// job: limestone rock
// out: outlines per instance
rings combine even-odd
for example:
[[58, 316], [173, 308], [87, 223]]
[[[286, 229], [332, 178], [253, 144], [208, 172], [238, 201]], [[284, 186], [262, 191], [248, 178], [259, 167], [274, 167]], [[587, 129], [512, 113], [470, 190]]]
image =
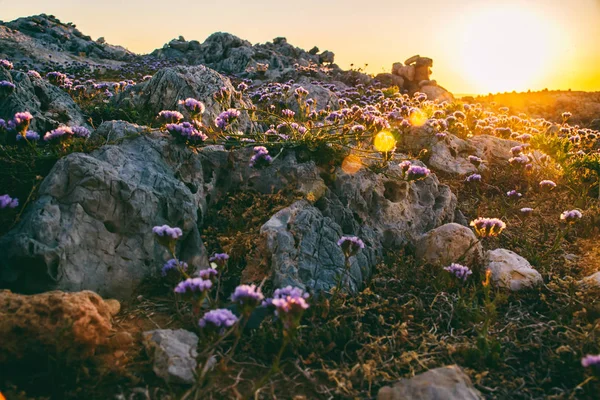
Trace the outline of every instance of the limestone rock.
[[194, 333], [181, 329], [175, 330], [165, 329], [144, 332], [144, 344], [150, 356], [153, 360], [153, 369], [156, 375], [170, 383], [187, 384], [192, 384], [196, 381], [194, 373], [197, 366], [196, 356], [197, 357], [198, 336]]
[[417, 240], [415, 246], [417, 259], [428, 264], [442, 266], [446, 266], [455, 262], [462, 263], [470, 267], [474, 262], [483, 260], [483, 249], [477, 238], [471, 229], [456, 223], [449, 223], [432, 230], [427, 233]]
[[91, 135], [92, 138], [98, 137], [103, 139], [107, 142], [111, 142], [131, 136], [136, 136], [148, 131], [149, 131], [149, 128], [124, 121], [104, 121]]
[[14, 71], [8, 71], [0, 66], [0, 81], [5, 80], [11, 82], [16, 86], [15, 90], [10, 96], [0, 99], [0, 118], [7, 120], [11, 119], [17, 112], [29, 111], [34, 117], [30, 128], [42, 135], [62, 124], [72, 126], [79, 125], [88, 127], [87, 123], [80, 108], [67, 93], [42, 79], [32, 78], [25, 73]]
[[482, 400], [484, 399], [480, 392], [474, 388], [472, 383], [468, 376], [456, 365], [433, 369], [409, 379], [403, 379], [391, 386], [381, 388], [378, 393], [377, 400]]
[[381, 73], [377, 75], [376, 75], [374, 79], [382, 84], [382, 85], [387, 87], [392, 86], [396, 86], [401, 89], [403, 88], [404, 84], [404, 79], [400, 76], [393, 74], [385, 73]]
[[582, 279], [579, 283], [582, 286], [590, 288], [600, 288], [600, 271], [599, 271], [595, 273]]
[[[454, 101], [454, 96], [449, 92], [445, 89], [440, 86], [434, 85], [425, 85], [420, 87], [419, 91], [426, 94], [428, 99], [434, 101], [440, 102], [440, 103], [445, 101], [449, 102]], [[415, 74], [415, 80], [419, 79]], [[429, 77], [426, 78], [429, 80]]]
[[[214, 99], [213, 95], [223, 88], [233, 94], [226, 105], [227, 108], [249, 109], [252, 103], [241, 98], [232, 85], [229, 79], [215, 71], [202, 65], [188, 67], [180, 66], [160, 70], [148, 81], [134, 86], [112, 99], [119, 106], [131, 107], [155, 117], [161, 110], [179, 110], [178, 101], [188, 98], [194, 98], [203, 102], [207, 108], [202, 118], [205, 124], [214, 124], [214, 120], [222, 110], [222, 106]], [[237, 121], [237, 125], [240, 130], [245, 131], [250, 130], [251, 124], [247, 113], [243, 111]]]
[[515, 291], [536, 286], [542, 284], [543, 280], [541, 274], [531, 266], [529, 262], [524, 258], [509, 250], [503, 249], [498, 249], [491, 251], [486, 251], [484, 268], [491, 271], [491, 276], [492, 280], [497, 286], [509, 289]]
[[169, 256], [164, 248], [157, 243], [152, 233], [152, 226], [166, 224], [180, 227], [184, 233], [178, 244], [178, 253], [182, 260], [197, 268], [207, 265], [206, 252], [202, 243], [198, 227], [202, 212], [206, 209], [201, 158], [188, 149], [160, 136], [145, 135], [126, 140], [118, 145], [107, 145], [89, 154], [74, 153], [58, 161], [40, 187], [37, 200], [28, 207], [19, 224], [11, 231], [0, 239], [0, 284], [20, 291], [35, 292], [52, 289], [73, 290], [89, 289], [110, 297], [128, 298], [141, 280], [156, 273]]
[[0, 337], [0, 362], [32, 357], [45, 354], [62, 355], [71, 359], [83, 359], [93, 355], [98, 346], [105, 344], [112, 327], [110, 306], [98, 295], [90, 291], [71, 293], [55, 291], [34, 295], [24, 295], [13, 293], [8, 290], [1, 290], [0, 295]]

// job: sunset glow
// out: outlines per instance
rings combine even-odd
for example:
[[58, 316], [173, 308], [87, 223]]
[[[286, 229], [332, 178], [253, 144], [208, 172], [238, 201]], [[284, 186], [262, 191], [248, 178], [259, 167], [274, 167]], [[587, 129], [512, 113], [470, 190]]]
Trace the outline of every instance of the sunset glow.
[[66, 0], [48, 1], [8, 2], [0, 0], [3, 21], [40, 13], [54, 14], [62, 20], [75, 22], [81, 31], [95, 38], [102, 36], [110, 43], [122, 45], [138, 53], [150, 52], [180, 35], [201, 41], [215, 31], [228, 32], [254, 43], [262, 43], [284, 35], [291, 44], [308, 50], [314, 46], [336, 52], [336, 62], [343, 68], [360, 67], [371, 73], [388, 72], [393, 62], [402, 61], [417, 53], [434, 59], [434, 78], [453, 93], [485, 93], [498, 91], [555, 89], [600, 90], [600, 52], [594, 42], [600, 35], [600, 2], [593, 0], [533, 0], [529, 1], [471, 0], [452, 1], [430, 0], [419, 2], [376, 0], [366, 5], [355, 0], [326, 2], [307, 0], [301, 4], [265, 0], [253, 2], [232, 0], [224, 11], [221, 3], [204, 1], [187, 3], [171, 7], [158, 0], [107, 1], [101, 2]]

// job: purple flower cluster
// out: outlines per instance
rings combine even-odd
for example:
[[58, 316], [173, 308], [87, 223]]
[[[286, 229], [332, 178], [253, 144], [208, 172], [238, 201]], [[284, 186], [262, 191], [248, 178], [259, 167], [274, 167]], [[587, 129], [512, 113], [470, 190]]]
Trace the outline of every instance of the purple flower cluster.
[[464, 282], [472, 273], [471, 269], [465, 266], [456, 263], [452, 263], [451, 265], [444, 268], [444, 269], [456, 277]]
[[13, 93], [16, 87], [12, 82], [6, 81], [2, 80], [4, 81], [0, 81], [0, 96], [5, 97], [6, 97]]
[[187, 98], [187, 99], [179, 101], [179, 104], [183, 106], [189, 113], [195, 116], [203, 114], [205, 111], [205, 107], [204, 103], [200, 101], [193, 98]]
[[18, 207], [19, 203], [18, 199], [16, 198], [12, 198], [7, 194], [0, 196], [0, 209], [10, 208], [14, 208]]
[[475, 230], [478, 235], [483, 238], [497, 236], [506, 228], [506, 224], [498, 218], [485, 218], [481, 217], [471, 221], [470, 226], [474, 227]]
[[419, 180], [424, 179], [430, 175], [430, 171], [428, 168], [416, 165], [412, 165], [407, 169], [406, 174], [406, 179], [409, 181], [415, 181]]
[[222, 268], [225, 264], [229, 258], [229, 255], [225, 253], [215, 253], [211, 258], [210, 256], [209, 262], [217, 264], [217, 266]]
[[201, 293], [209, 291], [212, 287], [213, 283], [209, 280], [205, 280], [201, 278], [189, 278], [179, 283], [175, 288], [173, 292], [180, 294], [184, 294]]
[[511, 190], [506, 193], [508, 197], [512, 198], [517, 199], [521, 197], [523, 195], [515, 190]]
[[65, 126], [61, 126], [45, 134], [43, 140], [47, 142], [64, 140], [73, 136], [74, 134], [72, 128]]
[[5, 59], [0, 59], [0, 67], [2, 67], [6, 69], [11, 70], [14, 68], [13, 64], [9, 61]]
[[354, 236], [344, 236], [339, 239], [337, 243], [341, 248], [346, 258], [348, 258], [357, 254], [359, 250], [364, 249], [365, 245], [363, 241], [359, 238]]
[[201, 125], [198, 123], [194, 123], [184, 122], [177, 124], [167, 124], [166, 127], [167, 131], [172, 135], [178, 137], [194, 142], [202, 142], [208, 139], [208, 136], [203, 133], [199, 128]]
[[218, 309], [209, 311], [199, 320], [199, 324], [200, 328], [207, 329], [211, 329], [216, 331], [220, 334], [224, 334], [226, 329], [232, 327], [238, 321], [238, 317], [233, 314], [230, 310], [226, 309]]
[[179, 239], [182, 235], [183, 234], [181, 229], [177, 227], [173, 227], [173, 228], [167, 225], [163, 225], [161, 226], [155, 226], [152, 230], [155, 235], [161, 238], [166, 238], [175, 240]]
[[232, 302], [237, 304], [246, 312], [250, 311], [259, 305], [260, 305], [264, 298], [264, 296], [261, 291], [256, 285], [252, 284], [253, 285], [241, 285], [237, 287], [231, 297]]
[[579, 210], [574, 209], [574, 210], [565, 211], [561, 214], [560, 219], [562, 221], [570, 224], [574, 223], [583, 217], [582, 212]]
[[29, 112], [19, 112], [14, 115], [12, 119], [8, 121], [7, 127], [16, 131], [19, 133], [24, 134], [28, 129], [30, 124], [33, 117]]
[[285, 109], [281, 111], [282, 115], [287, 118], [293, 118], [295, 116], [295, 112], [289, 109]]
[[482, 164], [484, 160], [476, 156], [472, 155], [471, 155], [469, 156], [468, 157], [468, 161], [476, 167], [478, 167]]
[[557, 186], [556, 183], [550, 180], [542, 180], [539, 184], [540, 188], [543, 190], [549, 191], [552, 190]]
[[90, 134], [91, 134], [89, 130], [86, 128], [82, 126], [75, 126], [70, 128], [72, 132], [75, 137], [84, 138], [89, 138]]
[[464, 180], [468, 183], [481, 182], [482, 178], [483, 177], [479, 174], [471, 174]]
[[585, 368], [591, 367], [600, 368], [600, 355], [588, 355], [584, 357], [583, 357], [581, 361], [582, 366]]
[[29, 130], [25, 133], [25, 136], [18, 134], [16, 136], [16, 141], [19, 142], [24, 140], [25, 139], [31, 142], [35, 142], [39, 140], [40, 136], [37, 132]]
[[33, 70], [29, 70], [27, 73], [27, 75], [31, 78], [37, 79], [41, 79], [42, 78], [38, 71]]
[[250, 167], [255, 168], [265, 167], [271, 164], [273, 160], [271, 156], [269, 155], [268, 151], [265, 147], [261, 146], [255, 146], [254, 149], [254, 155], [251, 157], [249, 165]]
[[49, 82], [57, 86], [63, 86], [69, 81], [68, 76], [60, 72], [54, 71], [53, 72], [49, 72], [46, 76]]
[[176, 111], [166, 110], [164, 110], [158, 113], [158, 119], [161, 123], [165, 124], [176, 123], [184, 119], [184, 117], [180, 112]]
[[199, 271], [198, 271], [197, 275], [201, 278], [207, 280], [211, 280], [211, 281], [217, 277], [219, 273], [216, 269], [212, 268], [207, 268]]
[[520, 209], [521, 214], [525, 215], [523, 216], [528, 216], [532, 215], [534, 210], [533, 208], [525, 207]]
[[163, 277], [168, 275], [169, 271], [178, 271], [178, 267], [179, 268], [185, 271], [188, 269], [188, 264], [184, 262], [180, 261], [176, 259], [171, 259], [165, 263], [161, 270], [161, 273]]
[[240, 111], [235, 109], [229, 109], [219, 114], [219, 115], [215, 120], [215, 124], [219, 129], [224, 130], [234, 121], [241, 115]]

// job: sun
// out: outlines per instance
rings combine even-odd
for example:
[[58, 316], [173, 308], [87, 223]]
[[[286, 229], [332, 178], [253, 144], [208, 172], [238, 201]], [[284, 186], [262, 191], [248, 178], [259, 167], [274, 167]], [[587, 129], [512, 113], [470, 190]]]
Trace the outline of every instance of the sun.
[[550, 71], [558, 60], [554, 52], [558, 30], [554, 22], [525, 8], [508, 5], [502, 8], [484, 9], [473, 10], [466, 16], [461, 27], [462, 37], [458, 44], [458, 51], [462, 64], [461, 72], [470, 85], [481, 93], [512, 91], [526, 91], [542, 80]]

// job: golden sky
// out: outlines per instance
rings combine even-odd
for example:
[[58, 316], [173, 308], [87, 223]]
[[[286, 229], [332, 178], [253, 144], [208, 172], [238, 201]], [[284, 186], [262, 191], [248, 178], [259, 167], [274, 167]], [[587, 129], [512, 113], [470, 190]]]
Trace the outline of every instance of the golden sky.
[[291, 44], [307, 49], [316, 46], [336, 52], [336, 62], [343, 68], [368, 64], [367, 72], [388, 72], [393, 62], [402, 61], [415, 54], [434, 58], [433, 78], [454, 93], [482, 93], [517, 90], [564, 89], [600, 91], [600, 0], [369, 0], [308, 0], [291, 2], [286, 0], [176, 1], [152, 0], [28, 0], [23, 2], [0, 0], [0, 18], [5, 21], [42, 12], [54, 15], [63, 21], [75, 23], [81, 31], [95, 38], [103, 35], [109, 43], [120, 44], [138, 53], [149, 52], [180, 35], [201, 41], [213, 32], [222, 31], [234, 34], [253, 43], [269, 41], [278, 36], [285, 36]]

